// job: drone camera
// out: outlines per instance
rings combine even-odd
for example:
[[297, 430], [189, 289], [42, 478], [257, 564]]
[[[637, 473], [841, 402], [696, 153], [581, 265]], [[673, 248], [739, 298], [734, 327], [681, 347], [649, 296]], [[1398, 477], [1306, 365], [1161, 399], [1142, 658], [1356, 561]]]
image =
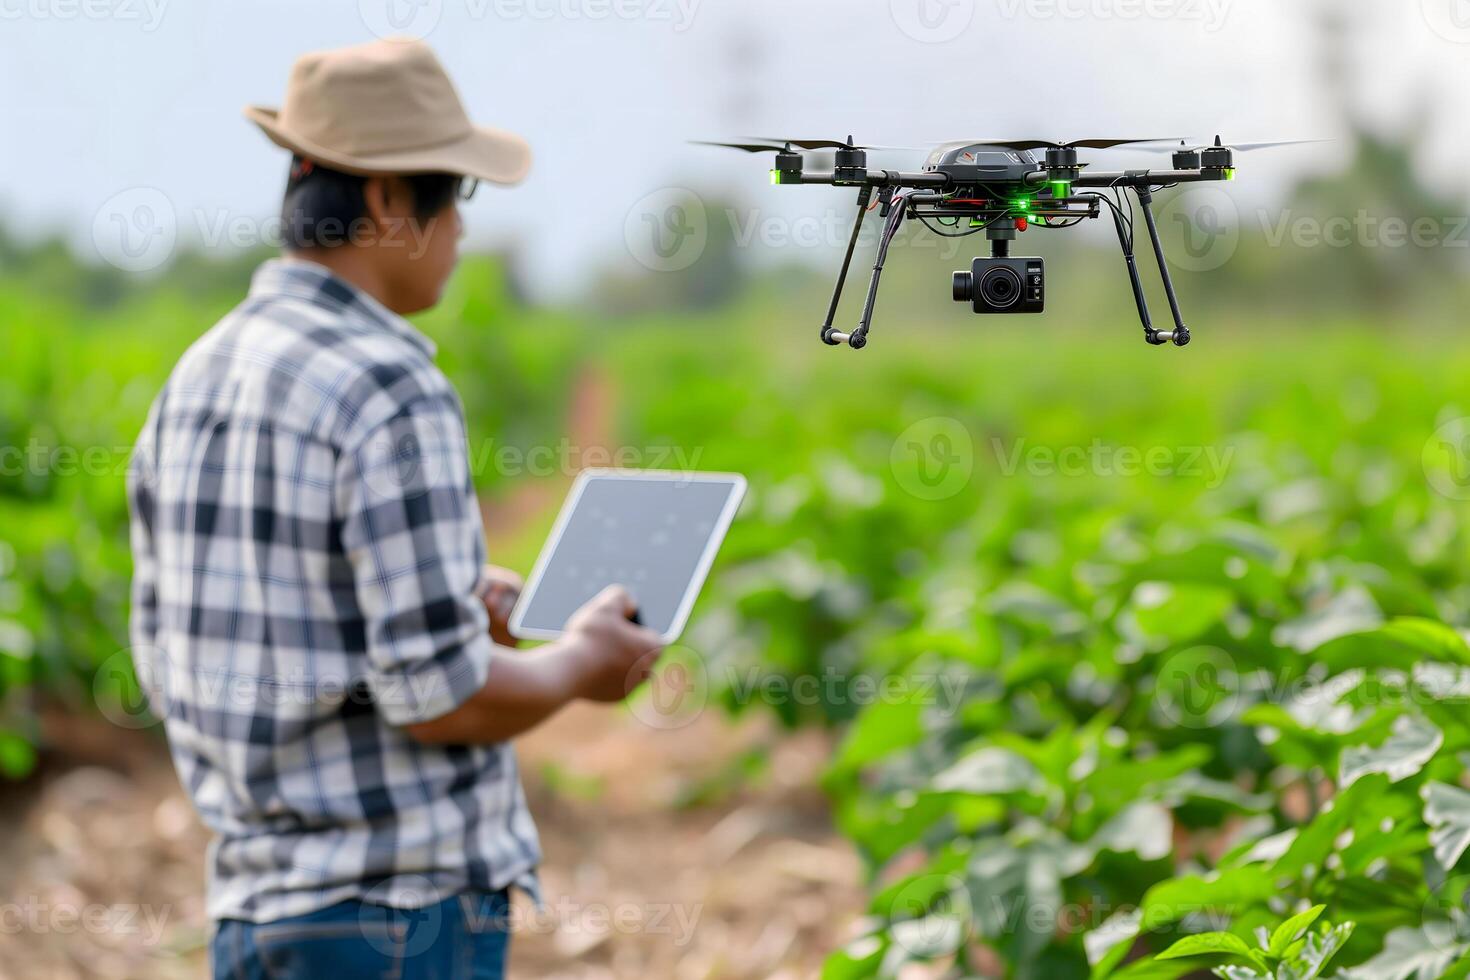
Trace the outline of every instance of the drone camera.
[[953, 276], [953, 299], [957, 302], [969, 302], [976, 314], [1040, 313], [1044, 311], [1045, 277], [1043, 259], [1035, 257], [979, 257], [974, 260], [970, 271], [956, 271]]

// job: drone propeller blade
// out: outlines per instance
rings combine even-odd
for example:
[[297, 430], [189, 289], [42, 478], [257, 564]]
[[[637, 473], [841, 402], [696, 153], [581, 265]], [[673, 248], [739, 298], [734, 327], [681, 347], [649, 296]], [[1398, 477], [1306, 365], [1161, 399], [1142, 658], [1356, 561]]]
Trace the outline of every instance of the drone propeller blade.
[[1175, 138], [1089, 138], [1063, 142], [1038, 139], [1020, 140], [976, 138], [972, 139], [938, 141], [944, 144], [976, 144], [1002, 147], [1019, 151], [1052, 148], [1063, 148], [1108, 149], [1126, 145], [1168, 141]]
[[867, 144], [857, 144], [851, 141], [851, 136], [847, 142], [827, 139], [789, 139], [774, 137], [759, 137], [753, 139], [783, 144], [787, 144], [807, 150], [832, 149], [855, 149], [884, 151], [915, 149], [911, 147], [887, 146]]
[[1297, 140], [1288, 140], [1248, 143], [1242, 143], [1230, 144], [1231, 148], [1238, 151], [1247, 151], [1293, 145], [1331, 142], [1327, 139], [1299, 139]]
[[1186, 145], [1186, 141], [1181, 141], [1176, 145], [1149, 147], [1144, 148], [1145, 152], [1196, 152], [1219, 147], [1227, 148], [1237, 152], [1244, 152], [1285, 146], [1332, 142], [1329, 138], [1303, 139], [1223, 144], [1218, 137], [1214, 144]]
[[1128, 145], [1154, 143], [1166, 141], [1173, 138], [1131, 138], [1127, 139], [1092, 139], [1076, 140], [1062, 145], [1068, 147], [1073, 147], [1097, 149], [1108, 149]]
[[772, 152], [781, 152], [786, 148], [779, 144], [753, 143], [740, 143], [693, 140], [689, 143], [696, 145], [720, 147], [741, 150], [749, 153]]

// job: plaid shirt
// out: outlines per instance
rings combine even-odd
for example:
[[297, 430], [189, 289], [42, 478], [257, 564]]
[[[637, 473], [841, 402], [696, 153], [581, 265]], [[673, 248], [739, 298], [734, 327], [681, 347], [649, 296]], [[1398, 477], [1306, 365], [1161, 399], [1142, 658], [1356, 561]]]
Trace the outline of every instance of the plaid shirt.
[[178, 774], [216, 838], [210, 848], [210, 917], [269, 922], [358, 897], [401, 908], [421, 907], [463, 890], [496, 890], [514, 884], [534, 893], [539, 847], [510, 744], [442, 747], [417, 743], [401, 727], [447, 714], [484, 684], [493, 653], [486, 612], [474, 592], [484, 561], [483, 527], [470, 480], [462, 407], [450, 383], [433, 364], [434, 345], [406, 322], [315, 263], [281, 259], [261, 266], [246, 301], [200, 339], [181, 359], [155, 403], [135, 449], [129, 482], [134, 562], [132, 640], [136, 669], [155, 714], [163, 718]]

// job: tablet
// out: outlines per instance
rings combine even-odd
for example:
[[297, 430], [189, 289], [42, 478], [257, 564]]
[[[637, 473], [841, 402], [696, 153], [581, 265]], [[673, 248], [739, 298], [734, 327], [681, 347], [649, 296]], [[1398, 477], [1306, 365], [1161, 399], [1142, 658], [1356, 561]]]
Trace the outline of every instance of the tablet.
[[571, 614], [609, 585], [624, 585], [638, 605], [638, 620], [670, 643], [679, 635], [744, 494], [747, 481], [737, 474], [617, 470], [586, 470], [577, 477], [509, 620], [510, 633], [525, 639], [550, 639], [561, 635]]

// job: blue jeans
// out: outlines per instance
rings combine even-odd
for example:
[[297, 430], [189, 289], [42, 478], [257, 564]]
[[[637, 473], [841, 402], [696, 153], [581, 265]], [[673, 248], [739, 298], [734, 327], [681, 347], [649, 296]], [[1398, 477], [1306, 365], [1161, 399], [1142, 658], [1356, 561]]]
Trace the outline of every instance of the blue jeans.
[[405, 910], [350, 900], [306, 915], [263, 924], [232, 920], [219, 921], [210, 949], [214, 980], [318, 980], [322, 978], [402, 980], [503, 980], [509, 936], [509, 900], [505, 891], [494, 893], [465, 893], [421, 909]]

